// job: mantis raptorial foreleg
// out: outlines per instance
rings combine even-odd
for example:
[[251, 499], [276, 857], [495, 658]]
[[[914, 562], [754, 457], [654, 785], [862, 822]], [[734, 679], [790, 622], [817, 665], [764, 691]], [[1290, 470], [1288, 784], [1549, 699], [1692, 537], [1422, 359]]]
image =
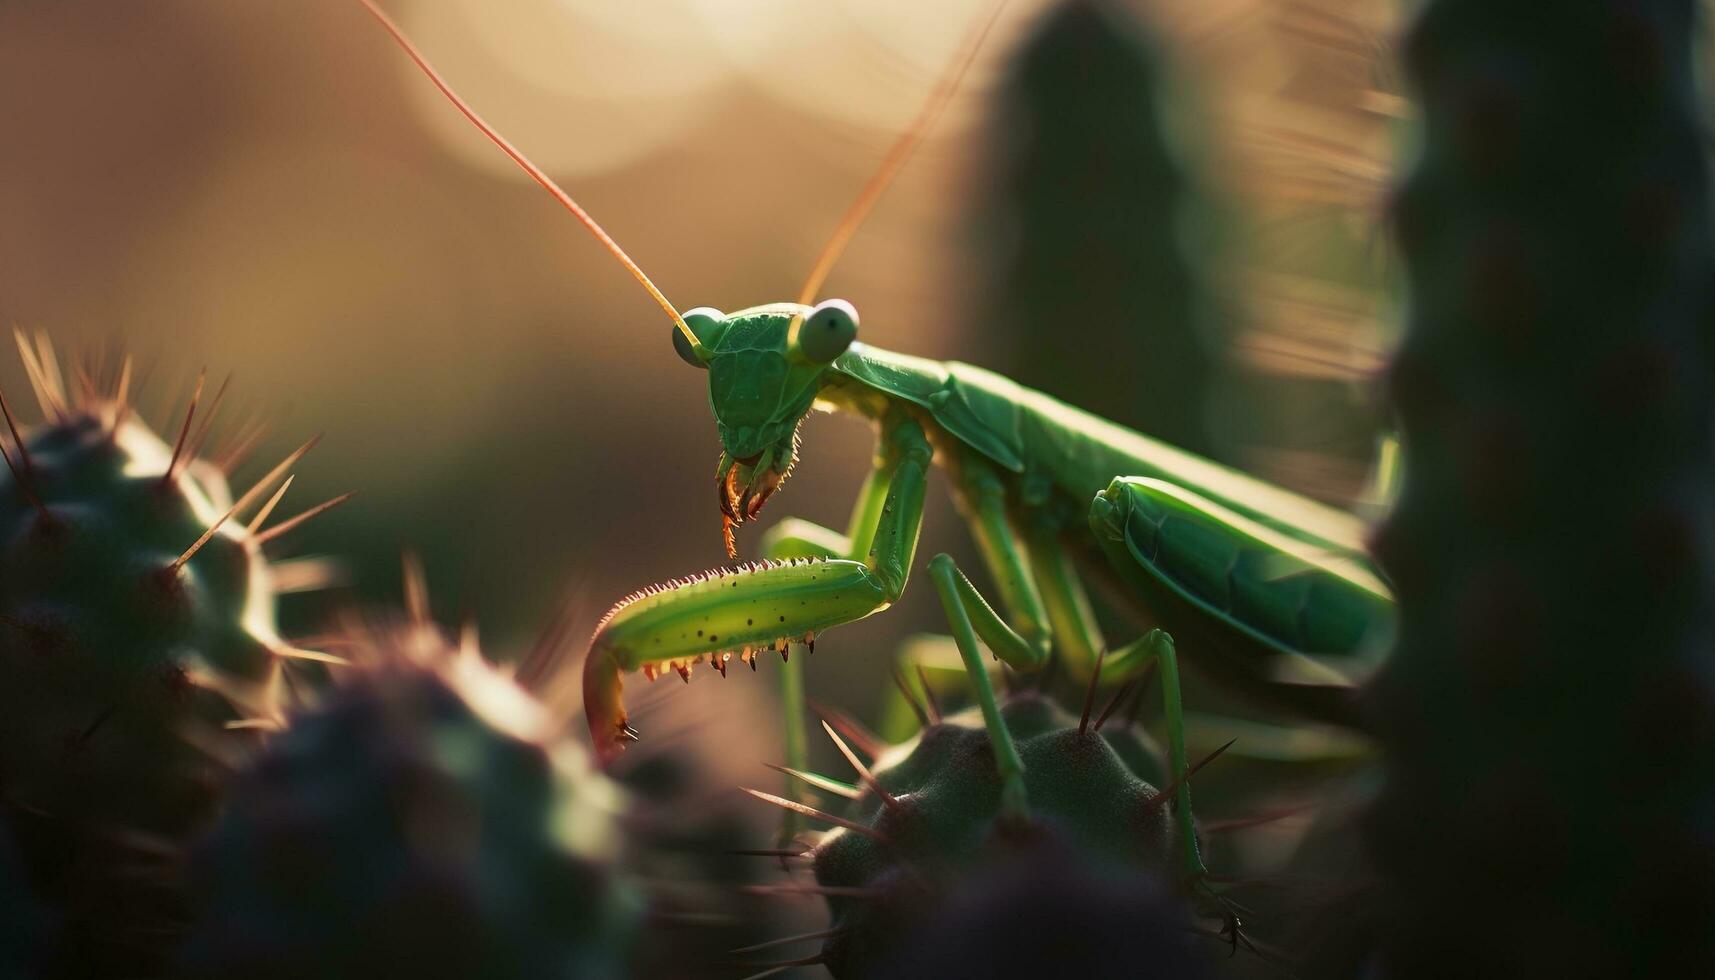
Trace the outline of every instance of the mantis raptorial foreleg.
[[[599, 757], [610, 761], [635, 734], [628, 726], [621, 698], [622, 676], [625, 671], [675, 669], [687, 675], [692, 665], [711, 656], [721, 670], [735, 652], [752, 661], [758, 649], [785, 649], [788, 641], [869, 616], [896, 601], [906, 587], [919, 536], [932, 449], [919, 423], [904, 411], [893, 411], [882, 419], [877, 471], [867, 480], [855, 511], [856, 533], [847, 536], [850, 549], [869, 542], [861, 561], [851, 557], [747, 566], [735, 572], [712, 574], [633, 596], [614, 608], [596, 631], [585, 667], [585, 706]], [[823, 543], [838, 543], [822, 528]], [[795, 542], [781, 539], [782, 548]]]

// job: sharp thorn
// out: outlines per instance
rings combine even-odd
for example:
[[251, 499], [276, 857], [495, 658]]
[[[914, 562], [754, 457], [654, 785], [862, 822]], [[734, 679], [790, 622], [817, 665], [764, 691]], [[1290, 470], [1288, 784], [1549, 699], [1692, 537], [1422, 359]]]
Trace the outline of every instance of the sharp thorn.
[[208, 408], [203, 414], [203, 420], [191, 441], [185, 456], [187, 462], [197, 459], [205, 446], [233, 376], [229, 372], [220, 385]]
[[1104, 648], [1098, 654], [1086, 692], [1079, 721], [1079, 732], [1081, 736], [1086, 734], [1095, 695], [1099, 685], [1102, 668], [1108, 651]]
[[744, 792], [758, 799], [776, 806], [836, 825], [879, 841], [886, 841], [885, 835], [863, 824], [825, 812], [814, 807], [757, 790], [741, 787]]
[[1190, 779], [1205, 766], [1227, 751], [1237, 740], [1236, 736], [1187, 769], [1185, 773], [1160, 790], [1146, 802], [1146, 806], [1156, 806], [1175, 795], [1181, 786], [1189, 783]]
[[419, 558], [414, 552], [407, 551], [401, 556], [404, 597], [408, 616], [413, 625], [420, 627], [429, 625], [432, 616], [431, 605], [424, 568]]
[[862, 762], [828, 722], [824, 719], [822, 726], [839, 751], [858, 774], [866, 786], [878, 795], [889, 808], [899, 806], [898, 800], [884, 788], [880, 784], [869, 768]]
[[756, 849], [734, 849], [723, 852], [729, 855], [740, 856], [782, 858], [808, 858], [813, 852], [809, 850], [796, 850], [780, 848], [758, 848]]
[[922, 686], [925, 700], [925, 705], [931, 720], [935, 724], [940, 724], [943, 716], [940, 706], [927, 677], [926, 673], [922, 664], [918, 662], [915, 666], [915, 671]]
[[275, 655], [284, 659], [301, 661], [322, 663], [337, 666], [350, 666], [350, 659], [333, 654], [287, 646], [283, 646], [271, 650]]
[[1125, 682], [1115, 694], [1111, 697], [1099, 715], [1093, 727], [1094, 731], [1099, 733], [1106, 721], [1114, 710], [1130, 692], [1135, 685], [1135, 678]]
[[14, 335], [28, 379], [44, 416], [59, 421], [64, 421], [66, 414], [64, 407], [56, 403], [43, 366], [40, 362], [36, 353], [31, 347], [22, 330], [14, 327]]
[[789, 776], [794, 777], [818, 789], [849, 799], [858, 799], [862, 792], [856, 787], [817, 773], [813, 773], [771, 763], [764, 763], [768, 768]]
[[0, 389], [0, 412], [4, 413], [6, 423], [10, 431], [25, 473], [32, 484], [37, 482], [32, 458], [29, 454], [18, 428], [15, 416], [5, 395], [3, 389]]
[[172, 481], [184, 450], [204, 387], [206, 379], [206, 368], [199, 370], [179, 434], [175, 442], [174, 449], [167, 468], [160, 483], [164, 486]]
[[319, 441], [319, 435], [305, 443], [292, 453], [246, 492], [231, 508], [211, 525], [198, 540], [168, 566], [169, 573], [175, 573], [199, 551], [229, 519], [251, 504], [259, 496], [270, 488], [272, 484]]
[[291, 531], [312, 519], [350, 500], [356, 493], [352, 491], [344, 493], [311, 508], [271, 528], [256, 535], [256, 543], [265, 544]]
[[96, 718], [77, 736], [76, 741], [77, 745], [85, 745], [92, 739], [103, 725], [110, 719], [117, 709], [117, 704], [110, 704], [98, 714]]
[[258, 512], [246, 528], [248, 534], [254, 536], [261, 526], [272, 513], [295, 479], [295, 474], [288, 477], [275, 492]]
[[1288, 807], [1246, 817], [1222, 821], [1207, 822], [1200, 825], [1200, 832], [1205, 835], [1216, 835], [1268, 824], [1316, 810], [1319, 804], [1311, 804]]
[[[4, 451], [4, 446], [0, 444], [0, 456], [4, 457], [5, 463], [12, 474], [16, 484], [29, 503], [44, 520], [51, 520], [52, 516], [40, 499], [31, 485], [33, 481], [27, 480], [14, 463], [10, 455]], [[20, 442], [17, 447], [22, 454], [23, 446]]]
[[831, 928], [822, 930], [784, 937], [731, 950], [730, 955], [739, 955], [758, 952], [804, 941], [829, 938], [841, 932], [840, 928]]
[[807, 703], [824, 720], [831, 724], [850, 742], [872, 759], [878, 758], [885, 747], [885, 743], [880, 737], [857, 721], [838, 710], [822, 704], [814, 699], [807, 699]]
[[898, 689], [913, 713], [917, 718], [921, 727], [926, 728], [930, 726], [929, 716], [924, 708], [920, 705], [903, 674], [896, 667], [892, 672], [893, 679]]

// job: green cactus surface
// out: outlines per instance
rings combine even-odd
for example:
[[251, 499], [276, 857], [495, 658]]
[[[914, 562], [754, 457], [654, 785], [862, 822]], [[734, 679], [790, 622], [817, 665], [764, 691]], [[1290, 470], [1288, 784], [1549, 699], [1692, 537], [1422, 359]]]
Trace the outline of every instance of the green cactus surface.
[[218, 769], [208, 744], [232, 737], [226, 723], [268, 716], [274, 711], [282, 641], [275, 633], [271, 570], [253, 533], [228, 516], [234, 502], [218, 467], [158, 438], [122, 400], [99, 397], [68, 406], [48, 397], [48, 418], [9, 449], [10, 472], [0, 477], [0, 803], [73, 823], [177, 836], [209, 813]]
[[974, 708], [932, 724], [913, 740], [881, 753], [872, 772], [880, 791], [868, 786], [852, 803], [847, 816], [863, 829], [835, 829], [813, 849], [816, 882], [826, 890], [834, 931], [822, 954], [831, 972], [840, 977], [868, 977], [892, 954], [900, 936], [921, 922], [966, 875], [1042, 846], [1044, 838], [1066, 846], [1072, 858], [1117, 871], [1171, 875], [1173, 847], [1170, 804], [1156, 795], [1165, 770], [1159, 755], [1134, 735], [1080, 729], [1079, 723], [1044, 697], [1022, 695], [1003, 705], [1002, 715], [1024, 761], [1033, 825], [1013, 827], [1000, 820], [1002, 783], [979, 711]]

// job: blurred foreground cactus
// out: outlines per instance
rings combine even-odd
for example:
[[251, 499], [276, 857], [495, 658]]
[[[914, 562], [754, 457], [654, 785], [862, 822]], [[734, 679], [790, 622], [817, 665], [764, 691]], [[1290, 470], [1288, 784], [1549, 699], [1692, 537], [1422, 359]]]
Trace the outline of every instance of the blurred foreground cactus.
[[1394, 217], [1413, 281], [1409, 332], [1392, 368], [1392, 390], [1405, 428], [1406, 480], [1398, 506], [1378, 538], [1378, 554], [1397, 584], [1402, 616], [1398, 652], [1372, 691], [1392, 767], [1373, 819], [1375, 847], [1396, 904], [1382, 963], [1387, 977], [1715, 976], [1715, 581], [1715, 448], [1711, 439], [1712, 254], [1705, 153], [1696, 107], [1691, 0], [1604, 0], [1548, 6], [1514, 0], [1434, 0], [1422, 11], [1405, 51], [1423, 109], [1423, 151], [1400, 193]]
[[274, 630], [274, 571], [264, 555], [261, 522], [278, 497], [251, 516], [308, 445], [282, 463], [234, 502], [222, 466], [202, 457], [221, 395], [205, 401], [200, 377], [174, 443], [158, 438], [133, 410], [131, 360], [108, 371], [80, 363], [77, 393], [69, 392], [49, 341], [18, 343], [45, 421], [24, 430], [10, 401], [4, 402], [7, 471], [0, 477], [0, 816], [20, 842], [31, 885], [62, 921], [63, 938], [53, 954], [55, 973], [148, 975], [174, 930], [176, 907], [164, 868], [176, 847], [212, 814], [225, 764], [255, 738], [248, 726], [275, 716], [282, 659], [310, 655], [292, 648]]
[[266, 978], [409, 976], [416, 978], [605, 978], [623, 975], [639, 925], [642, 902], [621, 870], [620, 790], [594, 769], [581, 747], [567, 740], [544, 708], [469, 646], [454, 648], [432, 625], [416, 624], [359, 640], [324, 704], [299, 713], [234, 782], [227, 811], [193, 856], [190, 877], [198, 918], [181, 955], [181, 977]]
[[[130, 363], [111, 392], [69, 398], [57, 381], [59, 369], [29, 358], [47, 419], [8, 449], [10, 470], [0, 481], [0, 786], [0, 802], [56, 818], [170, 835], [181, 832], [209, 812], [215, 763], [196, 743], [225, 737], [225, 723], [269, 716], [275, 711], [280, 657], [288, 646], [274, 633], [272, 577], [255, 532], [233, 516], [235, 508], [221, 468], [198, 456], [195, 404], [175, 445], [163, 442], [138, 417], [126, 400]], [[252, 504], [284, 475], [285, 463], [246, 496]]]

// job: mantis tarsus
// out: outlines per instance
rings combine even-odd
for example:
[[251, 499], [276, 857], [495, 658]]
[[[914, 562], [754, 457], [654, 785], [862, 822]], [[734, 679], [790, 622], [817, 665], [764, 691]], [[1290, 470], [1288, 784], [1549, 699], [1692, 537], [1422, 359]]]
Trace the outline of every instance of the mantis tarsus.
[[[753, 520], [793, 469], [800, 423], [814, 407], [868, 419], [877, 432], [875, 460], [843, 532], [788, 518], [765, 535], [763, 561], [654, 586], [615, 605], [593, 635], [584, 671], [584, 706], [598, 756], [609, 762], [634, 738], [621, 698], [623, 672], [688, 671], [706, 660], [724, 673], [734, 656], [753, 664], [759, 650], [778, 650], [885, 609], [901, 598], [913, 569], [930, 465], [943, 465], [1001, 603], [997, 612], [949, 555], [935, 555], [926, 565], [991, 734], [1010, 813], [1026, 815], [1021, 763], [999, 716], [980, 646], [1016, 671], [1039, 672], [1054, 649], [1085, 672], [1101, 653], [1104, 678], [1116, 682], [1157, 660], [1161, 666], [1186, 874], [1203, 875], [1192, 832], [1175, 644], [1160, 628], [1110, 651], [1098, 631], [1078, 569], [1091, 561], [1116, 573], [1139, 612], [1189, 643], [1198, 662], [1312, 718], [1351, 721], [1344, 684], [1277, 684], [1267, 677], [1274, 665], [1309, 655], [1351, 656], [1376, 638], [1392, 617], [1392, 598], [1364, 556], [1359, 520], [1100, 419], [978, 367], [889, 352], [856, 342], [858, 313], [843, 299], [810, 304], [842, 246], [943, 104], [980, 41], [981, 31], [842, 222], [796, 303], [760, 306], [727, 315], [704, 307], [680, 314], [582, 208], [465, 106], [371, 0], [361, 0], [457, 107], [600, 238], [674, 319], [673, 343], [681, 359], [705, 371], [722, 449], [715, 480], [731, 555], [733, 528]], [[802, 697], [793, 673], [787, 698]]]

